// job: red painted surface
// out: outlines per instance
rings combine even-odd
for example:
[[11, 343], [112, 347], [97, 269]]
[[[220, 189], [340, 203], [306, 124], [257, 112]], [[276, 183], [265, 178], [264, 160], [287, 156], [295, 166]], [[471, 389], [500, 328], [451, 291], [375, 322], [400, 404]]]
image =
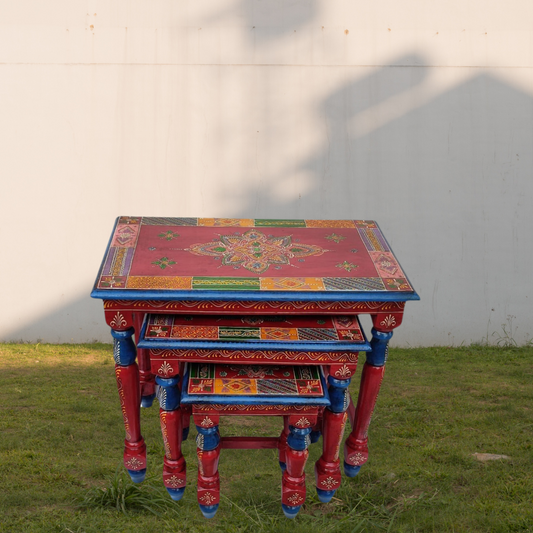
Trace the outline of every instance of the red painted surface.
[[354, 416], [354, 425], [351, 433], [346, 441], [344, 451], [345, 461], [352, 466], [359, 466], [365, 463], [368, 459], [368, 429], [376, 402], [385, 370], [385, 366], [377, 367], [365, 363], [362, 374], [358, 400], [356, 410]]
[[127, 469], [136, 471], [146, 468], [146, 448], [141, 435], [140, 426], [140, 405], [139, 374], [137, 364], [133, 364], [128, 366], [115, 365], [115, 371], [119, 395], [124, 422], [126, 436], [125, 440], [124, 463]]
[[[241, 315], [230, 319], [226, 326], [243, 328], [242, 317], [285, 316], [288, 321], [296, 319], [301, 325], [291, 329], [305, 328], [320, 314], [328, 326], [334, 322], [334, 315], [371, 315], [374, 327], [381, 332], [390, 332], [402, 323], [405, 301], [375, 302], [373, 298], [411, 299], [413, 291], [377, 226], [372, 221], [279, 221], [271, 227], [265, 227], [265, 221], [230, 219], [152, 219], [140, 217], [121, 217], [113, 235], [96, 288], [97, 298], [120, 297], [120, 290], [130, 290], [124, 299], [104, 300], [105, 320], [117, 332], [134, 327], [139, 334], [143, 313], [170, 315], [169, 337], [193, 339], [206, 337], [190, 337], [184, 315], [191, 315], [198, 326], [210, 325], [221, 315]], [[186, 465], [181, 450], [182, 429], [188, 426], [191, 413], [196, 425], [207, 428], [218, 424], [220, 415], [284, 416], [284, 429], [279, 437], [223, 437], [217, 449], [205, 452], [198, 449], [198, 502], [207, 506], [218, 503], [220, 496], [218, 462], [221, 449], [278, 448], [280, 461], [288, 465], [282, 480], [282, 503], [294, 507], [305, 502], [305, 468], [308, 452], [291, 450], [286, 444], [289, 424], [301, 428], [312, 427], [323, 431], [323, 452], [315, 467], [317, 488], [334, 491], [340, 483], [339, 452], [346, 415], [304, 405], [219, 405], [212, 403], [189, 406], [160, 414], [165, 448], [163, 478], [167, 488], [182, 488], [186, 481]], [[139, 414], [140, 396], [154, 393], [154, 374], [166, 378], [183, 374], [184, 362], [221, 363], [235, 365], [324, 365], [333, 378], [348, 379], [356, 372], [357, 352], [317, 352], [269, 350], [202, 350], [137, 350], [138, 366], [116, 367], [117, 383], [126, 432], [124, 460], [128, 470], [141, 470], [146, 467], [146, 447], [141, 435]], [[385, 368], [364, 364], [357, 408], [350, 402], [348, 413], [353, 429], [345, 444], [345, 459], [353, 466], [364, 464], [368, 457], [368, 428]], [[282, 291], [284, 300], [295, 291], [305, 291], [310, 301], [246, 301], [246, 292]], [[337, 290], [346, 294], [368, 295], [368, 300], [356, 302], [333, 300]], [[226, 301], [224, 293], [235, 288], [242, 289], [242, 301]], [[190, 291], [196, 300], [173, 300], [172, 291]], [[322, 291], [328, 291], [329, 301], [319, 300]], [[249, 230], [255, 227], [256, 236], [251, 242]], [[160, 299], [145, 300], [148, 294]], [[203, 298], [201, 291], [210, 290]], [[130, 298], [134, 292], [139, 299]]]
[[208, 451], [204, 451], [197, 447], [198, 464], [197, 499], [199, 504], [208, 506], [217, 504], [220, 500], [220, 482], [218, 470], [218, 466], [220, 451], [220, 445], [214, 450]]
[[317, 488], [328, 491], [338, 489], [341, 482], [341, 476], [339, 455], [340, 447], [342, 442], [347, 415], [347, 413], [333, 413], [329, 409], [325, 409], [323, 415], [323, 423], [322, 428], [323, 438], [323, 454], [315, 464], [315, 481]]
[[279, 442], [279, 437], [221, 437], [221, 449], [272, 449], [278, 448]]
[[403, 312], [406, 302], [380, 302], [368, 301], [356, 302], [334, 301], [262, 301], [258, 302], [250, 301], [199, 300], [195, 301], [139, 300], [131, 300], [104, 300], [104, 307], [106, 311], [116, 310], [136, 312], [140, 310], [152, 312], [186, 314], [207, 314], [230, 315], [261, 314], [265, 315], [282, 313], [289, 314], [306, 315], [310, 314], [333, 315], [350, 313], [359, 314], [367, 314], [381, 312]]
[[[155, 377], [151, 370], [150, 354], [148, 350], [137, 348], [137, 361], [139, 369], [139, 376], [141, 396], [152, 396], [155, 392]], [[134, 324], [136, 335], [136, 339], [138, 342], [144, 316], [144, 313], [135, 313], [133, 316]]]
[[296, 343], [300, 341], [334, 341], [365, 342], [356, 315], [325, 316], [321, 315], [283, 316], [260, 315], [237, 316], [204, 315], [192, 316], [149, 314], [145, 335], [145, 339], [148, 343], [152, 339], [195, 340], [211, 341], [216, 340], [248, 340], [279, 341]]
[[282, 503], [293, 507], [301, 505], [305, 502], [306, 495], [305, 478], [305, 466], [309, 453], [307, 450], [303, 451], [296, 451], [287, 446], [285, 454], [286, 458], [286, 469], [283, 474], [282, 481]]
[[180, 408], [172, 411], [166, 411], [160, 408], [160, 419], [164, 445], [165, 449], [165, 457], [163, 471], [163, 479], [165, 486], [174, 489], [184, 487], [186, 483], [186, 463], [181, 451], [182, 433], [182, 413]]

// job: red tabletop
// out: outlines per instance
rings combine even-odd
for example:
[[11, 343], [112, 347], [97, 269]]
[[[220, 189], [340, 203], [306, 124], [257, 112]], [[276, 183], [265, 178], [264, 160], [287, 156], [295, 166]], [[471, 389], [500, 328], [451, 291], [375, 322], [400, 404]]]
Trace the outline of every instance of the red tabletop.
[[191, 295], [202, 299], [202, 294], [237, 291], [246, 299], [254, 293], [262, 300], [269, 293], [323, 293], [334, 292], [339, 299], [360, 293], [380, 293], [388, 295], [387, 299], [402, 301], [418, 298], [379, 228], [375, 222], [359, 220], [284, 220], [120, 217], [117, 222], [92, 294], [97, 298], [116, 299], [152, 293], [158, 296], [181, 298]]

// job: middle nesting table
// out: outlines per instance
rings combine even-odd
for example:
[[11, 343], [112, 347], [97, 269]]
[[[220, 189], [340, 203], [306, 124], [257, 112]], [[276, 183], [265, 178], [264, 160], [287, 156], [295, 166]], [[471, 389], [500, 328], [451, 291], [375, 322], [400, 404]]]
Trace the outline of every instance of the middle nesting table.
[[[305, 499], [305, 468], [308, 444], [323, 435], [323, 453], [315, 465], [315, 479], [318, 496], [323, 503], [330, 501], [341, 482], [339, 454], [350, 399], [347, 387], [356, 369], [358, 353], [372, 351], [356, 316], [223, 316], [150, 314], [145, 317], [138, 347], [149, 350], [152, 371], [159, 386], [160, 415], [165, 451], [163, 475], [164, 483], [172, 498], [178, 500], [182, 497], [186, 482], [185, 460], [181, 452], [181, 440], [187, 436], [191, 413], [198, 432], [197, 451], [199, 462], [197, 495], [200, 508], [207, 518], [215, 515], [219, 501], [218, 459], [221, 448], [255, 449], [260, 448], [278, 448], [280, 464], [284, 471], [282, 481], [282, 508], [287, 517], [295, 517]], [[280, 437], [220, 437], [218, 427], [219, 417], [229, 415], [283, 416], [284, 425]]]

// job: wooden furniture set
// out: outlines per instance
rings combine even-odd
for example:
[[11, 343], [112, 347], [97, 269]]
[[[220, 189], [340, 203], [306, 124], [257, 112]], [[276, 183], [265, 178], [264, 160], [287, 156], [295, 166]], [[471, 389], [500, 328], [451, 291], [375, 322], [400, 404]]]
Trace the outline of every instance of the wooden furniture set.
[[[285, 516], [295, 517], [305, 500], [305, 467], [309, 444], [322, 437], [322, 454], [315, 466], [315, 484], [320, 501], [329, 502], [341, 483], [340, 452], [346, 420], [350, 417], [351, 431], [344, 444], [344, 473], [353, 478], [368, 458], [368, 428], [384, 373], [388, 341], [402, 321], [405, 301], [419, 299], [375, 222], [358, 220], [349, 221], [119, 217], [116, 223], [91, 296], [104, 300], [104, 313], [114, 339], [115, 369], [126, 433], [124, 463], [134, 481], [143, 481], [146, 470], [146, 447], [140, 430], [140, 406], [150, 406], [157, 392], [165, 451], [163, 481], [172, 499], [181, 500], [186, 484], [186, 462], [180, 448], [192, 415], [198, 434], [196, 439], [198, 460], [197, 497], [203, 516], [212, 517], [217, 511], [220, 495], [218, 463], [220, 449], [277, 448], [283, 473], [281, 502]], [[225, 437], [219, 430], [219, 417], [240, 415], [277, 416], [283, 419], [280, 437]], [[348, 389], [360, 352], [366, 353], [356, 407], [352, 404]], [[370, 343], [364, 335], [358, 315], [370, 315], [373, 327]]]

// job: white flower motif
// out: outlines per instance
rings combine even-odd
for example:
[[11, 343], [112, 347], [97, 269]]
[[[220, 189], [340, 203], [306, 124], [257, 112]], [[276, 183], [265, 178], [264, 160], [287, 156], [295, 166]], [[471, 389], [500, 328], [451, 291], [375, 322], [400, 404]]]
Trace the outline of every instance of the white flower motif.
[[211, 493], [208, 492], [203, 495], [203, 496], [199, 498], [205, 505], [209, 505], [213, 504], [216, 500], [216, 496], [215, 498]]
[[341, 378], [345, 378], [351, 376], [351, 371], [347, 365], [345, 363], [342, 367], [335, 372], [335, 376], [337, 376]]
[[165, 361], [158, 371], [158, 374], [164, 375], [166, 378], [172, 371], [172, 366], [166, 361]]
[[394, 316], [392, 315], [388, 315], [384, 320], [380, 322], [380, 325], [388, 328], [396, 325], [396, 320]]
[[322, 481], [321, 480], [321, 485], [323, 485], [328, 490], [330, 490], [337, 485], [338, 485], [339, 482], [330, 476]]
[[354, 454], [349, 456], [348, 461], [351, 465], [358, 466], [363, 464], [367, 461], [365, 455], [359, 452], [357, 452]]
[[310, 426], [311, 424], [309, 420], [307, 418], [303, 417], [295, 424], [295, 425], [301, 428]]
[[294, 493], [294, 494], [287, 499], [287, 500], [292, 506], [296, 506], [304, 501], [304, 497], [303, 499], [299, 494]]
[[111, 327], [116, 328], [123, 327], [127, 325], [127, 322], [124, 316], [119, 312], [117, 312], [115, 316], [111, 322], [110, 323]]
[[134, 457], [133, 457], [126, 462], [126, 466], [130, 469], [134, 470], [137, 469], [143, 465], [143, 463], [138, 459]]
[[168, 487], [169, 486], [173, 488], [177, 488], [181, 486], [182, 486], [182, 480], [175, 475], [172, 475], [172, 477], [166, 479], [166, 483]]
[[204, 427], [210, 427], [214, 425], [213, 421], [212, 421], [207, 415], [201, 423], [201, 426]]

